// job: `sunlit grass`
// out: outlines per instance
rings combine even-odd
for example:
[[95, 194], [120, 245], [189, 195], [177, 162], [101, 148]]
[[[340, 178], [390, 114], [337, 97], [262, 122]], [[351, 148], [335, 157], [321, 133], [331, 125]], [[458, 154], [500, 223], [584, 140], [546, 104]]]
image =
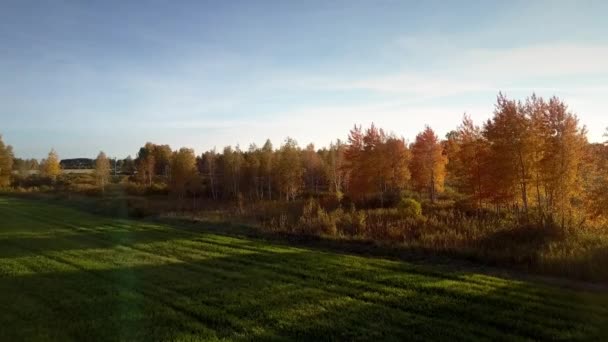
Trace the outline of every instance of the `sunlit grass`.
[[600, 339], [606, 336], [608, 324], [608, 294], [563, 289], [551, 286], [435, 267], [274, 245], [261, 241], [176, 229], [165, 225], [95, 216], [67, 208], [34, 201], [0, 198], [0, 340], [210, 340], [214, 339], [397, 340], [435, 339], [487, 340], [506, 339]]

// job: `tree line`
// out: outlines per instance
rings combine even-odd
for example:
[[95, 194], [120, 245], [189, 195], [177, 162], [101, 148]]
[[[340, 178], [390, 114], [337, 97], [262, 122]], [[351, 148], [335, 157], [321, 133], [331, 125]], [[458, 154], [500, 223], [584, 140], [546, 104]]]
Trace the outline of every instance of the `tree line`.
[[[606, 144], [588, 142], [585, 129], [564, 102], [555, 97], [546, 100], [534, 94], [520, 102], [499, 93], [492, 117], [478, 125], [465, 115], [461, 124], [442, 139], [428, 126], [410, 143], [401, 137], [372, 125], [366, 128], [355, 125], [349, 132], [347, 141], [336, 140], [326, 147], [318, 149], [312, 144], [302, 147], [289, 137], [276, 149], [268, 139], [261, 147], [251, 143], [247, 148], [228, 146], [217, 152], [215, 148], [198, 155], [190, 148], [174, 150], [168, 145], [147, 143], [139, 149], [134, 160], [130, 157], [113, 164], [102, 151], [94, 162], [96, 179], [102, 190], [108, 183], [113, 169], [118, 168], [142, 186], [149, 187], [161, 184], [177, 199], [191, 197], [222, 201], [263, 201], [270, 200], [291, 201], [303, 197], [333, 196], [339, 200], [346, 200], [359, 206], [393, 207], [404, 195], [433, 203], [448, 198], [457, 201], [469, 210], [479, 213], [485, 210], [513, 212], [524, 222], [539, 222], [543, 224], [580, 225], [586, 220], [608, 215], [608, 148]], [[54, 179], [60, 175], [59, 157], [54, 150], [40, 163], [13, 158], [11, 147], [0, 142], [0, 185], [9, 186], [11, 170], [40, 169], [41, 175]]]

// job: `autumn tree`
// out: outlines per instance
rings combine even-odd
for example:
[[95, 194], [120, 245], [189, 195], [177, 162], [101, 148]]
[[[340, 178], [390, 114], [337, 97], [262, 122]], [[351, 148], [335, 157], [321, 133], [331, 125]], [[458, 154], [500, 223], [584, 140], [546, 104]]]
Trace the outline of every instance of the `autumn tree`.
[[2, 136], [0, 136], [0, 187], [4, 187], [10, 185], [11, 176], [13, 167], [13, 160], [14, 156], [12, 151], [12, 147], [9, 145], [5, 145], [2, 139]]
[[185, 148], [180, 148], [180, 150], [173, 152], [171, 159], [171, 168], [170, 189], [180, 200], [183, 199], [190, 186], [195, 187], [194, 183], [197, 179], [198, 172], [196, 166], [196, 157], [193, 149]]
[[[593, 155], [592, 159], [597, 161], [598, 166], [594, 181], [590, 187], [592, 190], [588, 196], [591, 200], [592, 206], [591, 210], [595, 212], [595, 214], [608, 218], [608, 140], [606, 140], [601, 147], [599, 153]], [[608, 126], [603, 136], [608, 139]]]
[[487, 163], [489, 146], [483, 135], [480, 127], [475, 125], [469, 116], [465, 115], [462, 122], [456, 131], [451, 132], [447, 137], [444, 148], [448, 157], [448, 163], [446, 167], [454, 187], [461, 193], [468, 196], [477, 208], [481, 208], [483, 204], [483, 200], [487, 195], [486, 189], [487, 181]]
[[95, 161], [94, 166], [94, 172], [97, 184], [101, 189], [103, 193], [105, 190], [105, 185], [107, 184], [110, 174], [110, 164], [109, 160], [106, 155], [102, 150], [98, 155]]
[[121, 167], [121, 172], [128, 175], [132, 175], [136, 170], [135, 162], [134, 161], [130, 155], [123, 160]]
[[415, 189], [420, 192], [427, 192], [431, 201], [434, 202], [438, 193], [443, 191], [446, 169], [447, 159], [444, 155], [442, 146], [437, 136], [429, 126], [426, 126], [425, 130], [417, 135], [415, 141], [411, 147], [412, 159], [410, 165], [410, 170], [413, 183]]
[[608, 223], [608, 144], [601, 144], [590, 144], [586, 147], [584, 170], [581, 174], [583, 185], [585, 192], [585, 199], [586, 209], [591, 218], [595, 219], [599, 217], [604, 218], [606, 223]]
[[173, 153], [172, 148], [168, 145], [155, 145], [152, 149], [152, 153], [154, 161], [154, 174], [165, 177], [166, 180], [170, 177], [171, 165], [171, 160]]
[[411, 158], [411, 154], [404, 139], [390, 136], [378, 147], [380, 159], [379, 165], [380, 173], [382, 176], [382, 183], [381, 187], [383, 192], [390, 192], [397, 193], [402, 190], [405, 189], [411, 177], [409, 166]]
[[461, 161], [458, 157], [461, 147], [457, 130], [452, 130], [447, 133], [444, 140], [441, 142], [444, 154], [448, 160], [446, 167], [446, 176], [444, 181], [445, 185], [444, 186], [457, 190], [460, 192], [465, 188], [463, 184], [465, 171]]
[[286, 201], [295, 199], [296, 196], [301, 188], [303, 181], [303, 176], [304, 170], [302, 166], [300, 155], [300, 150], [296, 141], [290, 138], [287, 138], [278, 153], [277, 169], [276, 175], [280, 193], [285, 196]]
[[251, 199], [261, 199], [261, 195], [263, 190], [262, 180], [260, 174], [261, 156], [261, 152], [255, 143], [251, 143], [248, 150], [245, 154], [244, 152], [243, 170], [241, 180], [241, 190]]
[[349, 133], [349, 144], [344, 153], [345, 161], [344, 169], [347, 170], [348, 180], [348, 192], [352, 198], [360, 200], [372, 196], [377, 196], [383, 206], [385, 194], [389, 192], [396, 193], [405, 188], [410, 178], [410, 173], [408, 169], [410, 154], [404, 139], [398, 138], [393, 135], [387, 134], [373, 124], [363, 132], [361, 126], [355, 126]]
[[331, 142], [329, 149], [324, 152], [325, 177], [329, 184], [329, 190], [341, 197], [345, 180], [344, 173], [345, 157], [344, 157], [346, 146], [343, 142], [338, 139], [335, 143]]
[[361, 181], [362, 189], [364, 194], [375, 195], [380, 195], [381, 202], [383, 199], [382, 192], [383, 188], [382, 186], [385, 180], [382, 172], [375, 172], [377, 171], [382, 171], [384, 162], [381, 152], [381, 146], [386, 139], [386, 135], [383, 129], [379, 129], [372, 123], [363, 136], [363, 152], [360, 157], [360, 172], [355, 173], [362, 177]]
[[[529, 204], [529, 189], [535, 162], [535, 147], [532, 126], [521, 103], [506, 98], [503, 94], [499, 94], [493, 118], [487, 121], [483, 130], [483, 135], [490, 145], [489, 155], [490, 175], [492, 188], [490, 190], [495, 203], [520, 203], [523, 208], [523, 213], [527, 216]], [[516, 201], [519, 193], [519, 202]]]
[[155, 158], [154, 153], [155, 145], [149, 142], [138, 151], [135, 163], [137, 170], [138, 177], [141, 182], [146, 183], [151, 186], [156, 169], [155, 168]]
[[272, 199], [273, 188], [272, 186], [274, 181], [273, 178], [273, 168], [275, 164], [273, 146], [270, 140], [268, 138], [260, 151], [260, 164], [259, 171], [261, 179], [261, 185], [262, 191], [261, 198]]
[[571, 201], [580, 190], [579, 178], [582, 164], [584, 149], [587, 143], [585, 130], [579, 126], [578, 119], [574, 114], [570, 112], [565, 103], [554, 97], [549, 100], [544, 122], [547, 127], [545, 131], [549, 132], [543, 145], [544, 149], [543, 157], [540, 161], [540, 168], [543, 174], [546, 206], [548, 212], [556, 214], [561, 221], [562, 226], [564, 226], [566, 218], [571, 208]]
[[20, 177], [20, 181], [26, 178], [30, 175], [32, 170], [39, 170], [39, 162], [35, 159], [29, 159], [13, 158], [13, 171], [16, 171]]
[[535, 197], [536, 209], [538, 212], [541, 223], [544, 223], [548, 209], [546, 199], [546, 177], [543, 159], [546, 159], [547, 153], [549, 153], [550, 147], [549, 143], [553, 134], [552, 129], [549, 124], [549, 105], [544, 99], [534, 94], [526, 99], [523, 108], [524, 113], [529, 123], [530, 134], [529, 132], [528, 142], [531, 152], [529, 156], [529, 170], [531, 190]]
[[202, 156], [202, 160], [201, 171], [203, 176], [207, 183], [210, 196], [214, 200], [218, 199], [218, 181], [219, 176], [218, 173], [218, 167], [217, 162], [218, 156], [215, 148], [205, 152]]
[[316, 194], [320, 191], [320, 187], [323, 182], [323, 170], [324, 168], [323, 161], [315, 149], [314, 144], [310, 143], [302, 152], [302, 156], [304, 168], [304, 172], [305, 188], [308, 192]]
[[[28, 159], [14, 158], [13, 161], [13, 170], [18, 171], [21, 173], [22, 170], [29, 171], [36, 170], [37, 172], [40, 168], [40, 165], [37, 159], [31, 158], [33, 159]], [[28, 173], [30, 172], [26, 172], [24, 173]]]
[[238, 145], [234, 150], [230, 145], [224, 148], [222, 157], [223, 165], [223, 178], [225, 195], [236, 198], [240, 195], [240, 178], [242, 172], [244, 157]]
[[[366, 135], [363, 131], [361, 125], [355, 125], [350, 131], [348, 137], [348, 146], [344, 152], [345, 160], [344, 169], [348, 177], [348, 192], [351, 197], [355, 199], [361, 199], [372, 192], [370, 179], [373, 175], [370, 175], [370, 154], [366, 152], [366, 146], [369, 152], [370, 147], [369, 145], [374, 139], [367, 137], [367, 146], [366, 144]], [[372, 125], [371, 131], [376, 133], [376, 128]]]
[[49, 178], [54, 182], [61, 173], [61, 167], [59, 158], [55, 150], [53, 148], [48, 154], [47, 158], [43, 160], [40, 166], [41, 168], [41, 172], [42, 176]]

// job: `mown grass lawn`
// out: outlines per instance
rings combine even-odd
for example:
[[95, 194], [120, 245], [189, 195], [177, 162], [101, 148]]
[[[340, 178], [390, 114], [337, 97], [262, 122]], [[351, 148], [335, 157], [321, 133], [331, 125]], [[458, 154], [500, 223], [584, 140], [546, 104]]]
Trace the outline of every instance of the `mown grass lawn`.
[[66, 340], [309, 340], [433, 340], [568, 339], [601, 340], [608, 336], [608, 294], [584, 292], [460, 271], [447, 272], [442, 268], [274, 245], [264, 242], [201, 232], [197, 233], [148, 222], [106, 218], [43, 202], [0, 197], [0, 339], [5, 341]]

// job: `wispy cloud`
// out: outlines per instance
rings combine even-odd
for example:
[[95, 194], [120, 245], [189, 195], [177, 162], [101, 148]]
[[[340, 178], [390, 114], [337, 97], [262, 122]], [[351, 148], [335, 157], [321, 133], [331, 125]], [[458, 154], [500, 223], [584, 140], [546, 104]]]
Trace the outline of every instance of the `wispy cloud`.
[[[608, 102], [603, 95], [608, 91], [608, 87], [597, 81], [608, 77], [608, 45], [555, 43], [551, 44], [510, 48], [469, 48], [456, 52], [452, 46], [445, 47], [435, 46], [428, 58], [434, 60], [435, 70], [422, 72], [407, 68], [371, 77], [327, 77], [306, 75], [287, 85], [294, 87], [306, 87], [322, 90], [382, 94], [385, 100], [369, 102], [363, 105], [331, 106], [311, 106], [284, 113], [284, 117], [298, 127], [309, 127], [308, 122], [322, 121], [325, 126], [344, 131], [354, 123], [368, 123], [373, 121], [386, 127], [392, 127], [399, 133], [412, 137], [425, 124], [430, 124], [442, 134], [455, 127], [461, 119], [463, 111], [470, 114], [479, 122], [488, 118], [492, 114], [494, 97], [499, 90], [514, 96], [526, 96], [534, 92], [544, 96], [560, 96], [591, 126], [603, 127], [602, 119], [608, 110]], [[431, 44], [428, 40], [420, 39], [402, 43], [418, 47]], [[601, 134], [600, 130], [590, 129], [591, 140], [596, 140]], [[323, 135], [319, 128], [315, 127], [316, 134]], [[445, 100], [450, 96], [461, 100]]]
[[428, 76], [410, 73], [398, 73], [400, 74], [358, 80], [330, 82], [326, 83], [326, 89], [343, 90], [365, 90], [377, 92], [398, 93], [402, 93], [414, 95], [428, 95], [433, 94], [442, 95], [484, 90], [488, 89], [489, 85], [481, 82], [457, 80], [449, 77], [439, 76]]
[[[581, 82], [564, 84], [553, 79], [571, 76], [583, 77], [590, 75], [608, 75], [608, 45], [551, 44], [547, 45], [512, 48], [482, 49], [478, 47], [455, 52], [452, 47], [441, 48], [435, 45], [428, 59], [439, 59], [434, 70], [424, 73], [413, 70], [399, 70], [380, 76], [342, 79], [332, 78], [308, 78], [308, 85], [324, 89], [341, 90], [364, 90], [376, 92], [397, 93], [416, 95], [434, 95], [441, 96], [484, 91], [536, 89], [559, 90], [603, 91], [605, 87], [599, 87]], [[546, 79], [551, 79], [556, 86], [547, 87]], [[430, 44], [425, 41], [424, 46]]]
[[553, 44], [552, 44], [550, 45], [541, 45], [507, 49], [474, 49], [467, 52], [469, 63], [467, 73], [476, 78], [499, 78], [505, 80], [543, 78], [549, 77], [580, 76], [603, 74], [608, 74], [608, 45]]

